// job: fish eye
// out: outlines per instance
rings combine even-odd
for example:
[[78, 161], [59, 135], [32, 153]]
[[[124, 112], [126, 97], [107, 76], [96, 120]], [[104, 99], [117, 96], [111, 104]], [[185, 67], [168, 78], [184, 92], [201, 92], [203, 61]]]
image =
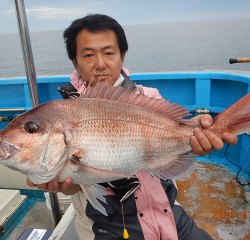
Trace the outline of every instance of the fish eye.
[[37, 124], [33, 122], [29, 122], [25, 124], [24, 129], [27, 133], [33, 134], [38, 132], [39, 130], [39, 128]]

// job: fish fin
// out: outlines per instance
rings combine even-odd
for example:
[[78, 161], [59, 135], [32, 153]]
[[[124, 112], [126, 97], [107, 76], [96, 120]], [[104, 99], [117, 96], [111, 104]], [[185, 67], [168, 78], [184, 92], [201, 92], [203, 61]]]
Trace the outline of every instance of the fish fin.
[[142, 107], [153, 110], [157, 112], [162, 113], [166, 115], [170, 118], [179, 122], [181, 121], [183, 117], [189, 116], [191, 115], [188, 110], [184, 107], [176, 103], [169, 103], [169, 100], [166, 101], [164, 98], [158, 99], [148, 97], [142, 94], [136, 93], [136, 90], [131, 90], [130, 87], [124, 88], [120, 85], [116, 87], [111, 86], [107, 86], [106, 81], [104, 82], [98, 81], [96, 85], [93, 87], [89, 84], [85, 93], [85, 94], [80, 95], [80, 98], [97, 98], [126, 103], [129, 104]]
[[173, 179], [185, 172], [191, 167], [196, 160], [196, 156], [198, 156], [193, 154], [189, 154], [187, 155], [183, 155], [178, 158], [179, 159], [174, 160], [168, 164], [168, 166], [162, 169], [159, 169], [152, 171], [147, 172], [154, 177], [159, 180], [162, 179], [166, 180], [167, 179]]
[[89, 179], [94, 178], [92, 179], [100, 183], [110, 181], [112, 181], [124, 178], [134, 178], [134, 176], [125, 174], [112, 172], [107, 170], [100, 169], [88, 166], [78, 161], [73, 158], [70, 158], [70, 159], [74, 166], [73, 165], [73, 170], [76, 172], [81, 172], [79, 173], [83, 174]]
[[98, 200], [98, 199], [103, 202], [106, 203], [105, 192], [106, 188], [98, 184], [80, 184], [81, 187], [84, 193], [92, 206], [106, 216], [108, 216], [104, 207]]
[[236, 135], [239, 135], [245, 133], [249, 133], [250, 131], [250, 120], [249, 122], [250, 118], [247, 122], [240, 123], [235, 126], [232, 127], [232, 132], [230, 132]]
[[82, 150], [77, 149], [75, 152], [77, 152], [73, 154], [68, 158], [73, 162], [77, 162], [81, 163], [81, 159], [82, 159], [84, 155], [84, 151]]
[[180, 121], [181, 123], [186, 125], [191, 126], [201, 127], [201, 124], [196, 120], [198, 119], [181, 119]]
[[221, 113], [216, 116], [213, 120], [213, 125], [211, 128], [212, 132], [214, 130], [219, 130], [219, 132], [221, 132], [220, 130], [233, 133], [233, 134], [237, 135], [245, 133], [250, 132], [250, 92], [236, 102]]
[[76, 156], [78, 158], [82, 158], [84, 156], [84, 152], [85, 151], [81, 150], [80, 151], [74, 154], [74, 156]]

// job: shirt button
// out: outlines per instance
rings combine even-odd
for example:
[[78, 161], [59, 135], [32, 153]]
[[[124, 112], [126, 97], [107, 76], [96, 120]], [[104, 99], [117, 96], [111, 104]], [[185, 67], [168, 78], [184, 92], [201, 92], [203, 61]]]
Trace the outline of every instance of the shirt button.
[[143, 217], [143, 213], [140, 213], [140, 217]]
[[168, 210], [166, 209], [164, 209], [165, 214]]

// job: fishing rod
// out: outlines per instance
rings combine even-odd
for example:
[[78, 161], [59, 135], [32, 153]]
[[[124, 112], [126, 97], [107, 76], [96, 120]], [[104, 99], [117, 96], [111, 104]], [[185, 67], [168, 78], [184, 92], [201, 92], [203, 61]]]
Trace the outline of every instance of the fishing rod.
[[229, 63], [231, 64], [238, 63], [243, 63], [250, 62], [250, 58], [240, 58], [236, 59], [229, 59]]

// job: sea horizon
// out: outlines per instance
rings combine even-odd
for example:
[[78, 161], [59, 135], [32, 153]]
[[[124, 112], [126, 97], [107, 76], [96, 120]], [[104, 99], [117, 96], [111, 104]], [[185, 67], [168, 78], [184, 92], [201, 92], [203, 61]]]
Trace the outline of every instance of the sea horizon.
[[[202, 21], [190, 22], [180, 22], [123, 26], [128, 40], [129, 48], [125, 58], [124, 67], [128, 68], [131, 73], [137, 72], [158, 72], [187, 71], [217, 70], [240, 71], [250, 71], [250, 63], [234, 64], [229, 64], [229, 58], [243, 58], [250, 57], [250, 48], [249, 44], [250, 40], [249, 32], [250, 28], [250, 19], [238, 19], [236, 20]], [[50, 75], [70, 75], [74, 70], [72, 63], [68, 58], [63, 39], [63, 30], [30, 32], [31, 43], [35, 66], [37, 76]], [[24, 66], [20, 40], [18, 33], [9, 33], [5, 34], [0, 34], [0, 78], [18, 77], [26, 75]]]

